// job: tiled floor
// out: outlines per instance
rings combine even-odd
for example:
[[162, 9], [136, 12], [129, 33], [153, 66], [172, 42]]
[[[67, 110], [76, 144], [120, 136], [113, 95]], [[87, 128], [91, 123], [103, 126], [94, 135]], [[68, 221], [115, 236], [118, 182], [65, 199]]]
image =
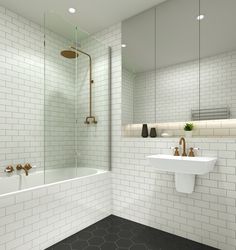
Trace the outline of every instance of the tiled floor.
[[127, 220], [112, 215], [85, 229], [49, 248], [46, 250], [213, 250], [214, 248], [204, 245], [170, 234]]

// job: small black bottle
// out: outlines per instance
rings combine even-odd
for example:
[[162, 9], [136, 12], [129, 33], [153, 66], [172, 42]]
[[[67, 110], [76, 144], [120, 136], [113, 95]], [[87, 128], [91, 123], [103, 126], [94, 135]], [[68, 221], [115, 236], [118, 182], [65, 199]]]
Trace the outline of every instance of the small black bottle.
[[146, 138], [147, 136], [148, 138], [148, 128], [147, 124], [143, 124], [142, 129], [142, 135], [141, 133], [142, 137]]
[[154, 138], [157, 137], [156, 128], [151, 128], [150, 133], [150, 137]]

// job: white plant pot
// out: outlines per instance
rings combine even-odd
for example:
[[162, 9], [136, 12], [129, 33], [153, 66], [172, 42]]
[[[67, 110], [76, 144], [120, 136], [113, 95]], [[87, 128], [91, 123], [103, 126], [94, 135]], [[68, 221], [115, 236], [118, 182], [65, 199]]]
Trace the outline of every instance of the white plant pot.
[[193, 133], [193, 131], [185, 131], [185, 137], [187, 138], [191, 138]]

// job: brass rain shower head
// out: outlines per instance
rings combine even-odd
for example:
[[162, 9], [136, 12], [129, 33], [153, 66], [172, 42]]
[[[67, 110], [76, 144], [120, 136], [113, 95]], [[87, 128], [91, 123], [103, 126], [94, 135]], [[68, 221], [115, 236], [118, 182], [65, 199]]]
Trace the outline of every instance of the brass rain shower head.
[[70, 59], [74, 59], [78, 57], [79, 55], [80, 54], [72, 50], [63, 50], [62, 52], [61, 50], [61, 55], [66, 58]]

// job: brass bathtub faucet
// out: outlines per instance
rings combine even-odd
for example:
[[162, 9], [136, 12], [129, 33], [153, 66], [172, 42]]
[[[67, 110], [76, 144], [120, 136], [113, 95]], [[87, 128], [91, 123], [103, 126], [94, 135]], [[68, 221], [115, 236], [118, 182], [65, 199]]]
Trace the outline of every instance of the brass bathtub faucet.
[[32, 168], [31, 164], [27, 163], [23, 166], [20, 164], [19, 163], [16, 167], [17, 170], [24, 170], [27, 177], [28, 175], [28, 171]]
[[15, 170], [14, 169], [12, 165], [10, 165], [6, 167], [4, 171], [7, 173], [11, 173]]

